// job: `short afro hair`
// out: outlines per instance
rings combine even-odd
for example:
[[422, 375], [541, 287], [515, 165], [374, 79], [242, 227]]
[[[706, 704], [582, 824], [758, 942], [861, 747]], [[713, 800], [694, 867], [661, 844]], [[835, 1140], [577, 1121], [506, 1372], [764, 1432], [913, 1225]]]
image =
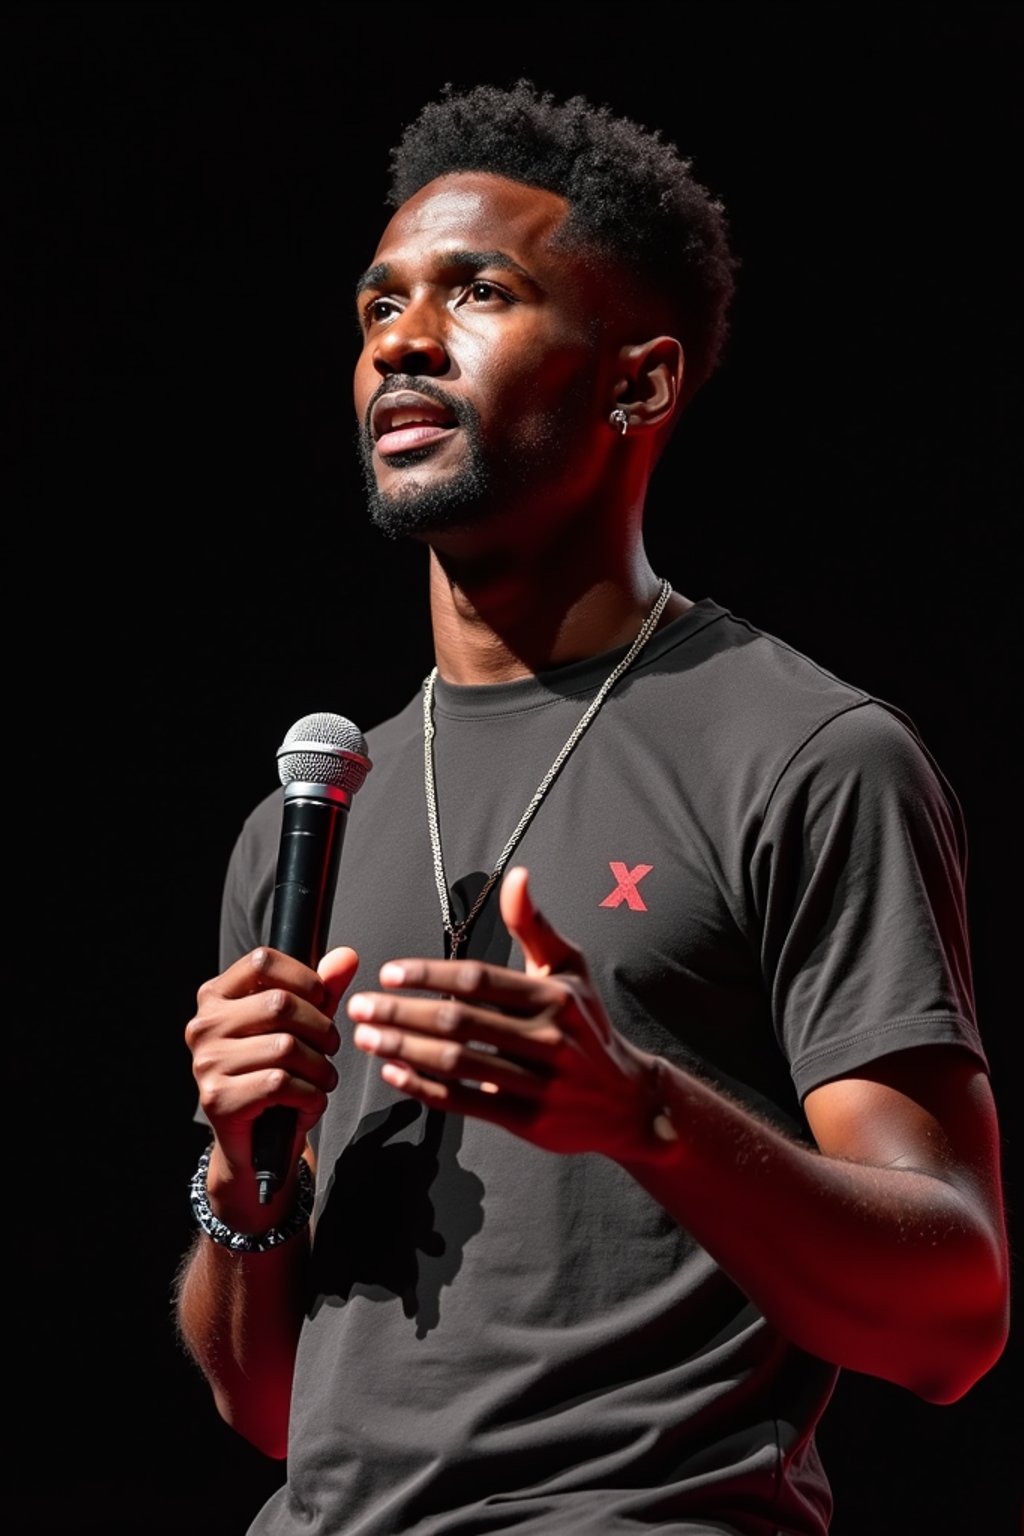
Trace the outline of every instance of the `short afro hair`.
[[737, 267], [723, 207], [691, 173], [691, 162], [659, 134], [578, 95], [560, 103], [527, 79], [507, 88], [483, 84], [459, 92], [450, 84], [408, 124], [390, 154], [387, 204], [395, 209], [436, 177], [464, 171], [488, 172], [560, 194], [571, 204], [566, 237], [590, 246], [626, 267], [639, 282], [666, 304], [686, 356], [684, 399], [689, 400], [716, 368], [725, 341]]

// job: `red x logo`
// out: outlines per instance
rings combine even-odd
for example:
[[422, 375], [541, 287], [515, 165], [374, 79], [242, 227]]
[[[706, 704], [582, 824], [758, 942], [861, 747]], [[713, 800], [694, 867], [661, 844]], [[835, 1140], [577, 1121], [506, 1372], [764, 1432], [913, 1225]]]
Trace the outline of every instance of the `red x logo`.
[[609, 861], [609, 867], [617, 882], [616, 888], [598, 905], [605, 908], [615, 908], [625, 901], [632, 911], [648, 911], [647, 907], [636, 887], [654, 866], [647, 864], [639, 864], [630, 869], [621, 861]]

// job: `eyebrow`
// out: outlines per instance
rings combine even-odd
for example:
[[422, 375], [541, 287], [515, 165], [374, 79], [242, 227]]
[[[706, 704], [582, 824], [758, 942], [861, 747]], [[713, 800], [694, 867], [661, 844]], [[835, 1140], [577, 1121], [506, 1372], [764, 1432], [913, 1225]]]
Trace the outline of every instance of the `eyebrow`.
[[[447, 269], [456, 269], [472, 274], [489, 268], [514, 272], [533, 283], [530, 273], [505, 253], [497, 250], [487, 251], [464, 250], [447, 253], [443, 258], [443, 266]], [[355, 292], [356, 298], [367, 289], [386, 287], [392, 282], [393, 267], [387, 262], [377, 264], [367, 269], [357, 281]]]

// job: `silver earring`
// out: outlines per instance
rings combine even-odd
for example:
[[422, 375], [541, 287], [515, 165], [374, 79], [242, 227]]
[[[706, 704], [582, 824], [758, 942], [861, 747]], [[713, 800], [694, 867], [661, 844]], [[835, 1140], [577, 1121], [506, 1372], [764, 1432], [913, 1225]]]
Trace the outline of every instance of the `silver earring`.
[[629, 419], [625, 410], [620, 407], [616, 407], [610, 414], [610, 420], [611, 424], [618, 428], [619, 432], [625, 437], [629, 426]]

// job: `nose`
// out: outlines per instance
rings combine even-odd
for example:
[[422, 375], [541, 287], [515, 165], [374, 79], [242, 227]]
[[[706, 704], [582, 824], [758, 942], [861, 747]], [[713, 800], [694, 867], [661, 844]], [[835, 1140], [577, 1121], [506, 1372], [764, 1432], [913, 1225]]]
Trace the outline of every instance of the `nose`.
[[424, 304], [409, 304], [379, 335], [375, 343], [373, 358], [375, 369], [382, 376], [399, 373], [417, 376], [435, 376], [445, 374], [449, 365], [448, 355], [441, 337], [441, 328], [432, 307]]

